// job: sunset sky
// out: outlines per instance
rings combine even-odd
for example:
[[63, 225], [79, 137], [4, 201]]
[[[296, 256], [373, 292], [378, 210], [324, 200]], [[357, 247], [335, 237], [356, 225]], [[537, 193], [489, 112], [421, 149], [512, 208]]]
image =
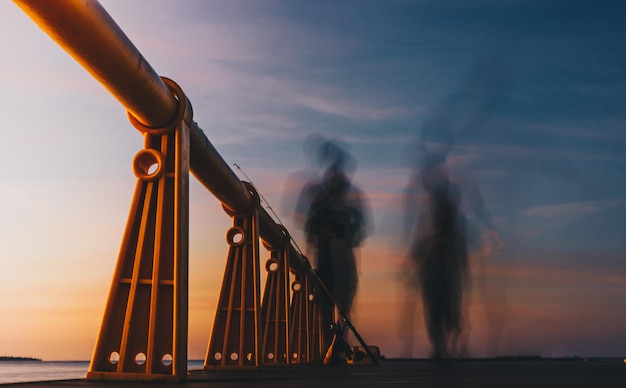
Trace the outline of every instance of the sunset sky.
[[[402, 220], [403, 193], [419, 151], [417, 141], [443, 142], [439, 128], [446, 125], [454, 134], [449, 162], [460, 180], [480, 190], [503, 245], [473, 261], [473, 288], [470, 307], [470, 355], [476, 357], [518, 354], [551, 356], [626, 357], [626, 72], [626, 1], [537, 0], [415, 1], [410, 0], [282, 1], [103, 0], [99, 1], [159, 75], [175, 80], [193, 104], [194, 119], [228, 164], [240, 165], [302, 246], [304, 242], [285, 205], [294, 194], [286, 189], [287, 176], [304, 168], [303, 142], [312, 132], [344, 141], [357, 163], [354, 181], [366, 196], [373, 222], [372, 232], [359, 253], [361, 276], [354, 322], [362, 337], [388, 357], [401, 356], [410, 331], [416, 336], [412, 356], [428, 357], [428, 344], [420, 311], [411, 330], [399, 276], [407, 251]], [[129, 124], [123, 106], [10, 1], [0, 3], [0, 95], [3, 136], [0, 153], [0, 355], [31, 356], [51, 360], [89, 360], [93, 351], [135, 184], [130, 161], [143, 146], [142, 135]], [[217, 200], [192, 178], [190, 200], [190, 359], [204, 359], [227, 255], [225, 234], [231, 222]]]

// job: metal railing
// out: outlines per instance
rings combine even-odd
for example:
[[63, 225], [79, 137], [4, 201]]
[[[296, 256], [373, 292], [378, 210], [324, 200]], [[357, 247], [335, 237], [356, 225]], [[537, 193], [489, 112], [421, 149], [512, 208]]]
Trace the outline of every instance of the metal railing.
[[[188, 150], [183, 147], [177, 152], [188, 153], [188, 171], [221, 202], [227, 212], [232, 215], [246, 214], [254, 210], [254, 220], [241, 222], [258, 225], [258, 236], [268, 250], [283, 249], [289, 267], [293, 273], [311, 277], [334, 304], [334, 300], [326, 288], [317, 278], [308, 261], [292, 242], [285, 228], [276, 223], [263, 207], [257, 206], [258, 199], [249, 185], [241, 181], [216, 150], [197, 124], [191, 120], [191, 105], [181, 92], [179, 96], [172, 92], [174, 84], [165, 82], [154, 70], [115, 22], [96, 0], [43, 1], [39, 0], [13, 0], [43, 30], [79, 63], [115, 97], [127, 110], [131, 122], [146, 135], [146, 147], [158, 148], [157, 144], [160, 140], [150, 138], [149, 133], [160, 133], [161, 129], [172, 126], [173, 121], [182, 120], [188, 140]], [[133, 277], [142, 270], [140, 265], [135, 263], [132, 278], [122, 274], [123, 269], [115, 269], [120, 278], [114, 280], [107, 310], [112, 315], [122, 320], [124, 334], [129, 336], [132, 318], [127, 310], [111, 311], [110, 305], [116, 297], [115, 286], [127, 282], [135, 293], [147, 280]], [[176, 280], [150, 279], [153, 288], [160, 286], [163, 282], [174, 282], [174, 302], [179, 292], [183, 306], [179, 313], [187, 315], [187, 273], [180, 274], [182, 281], [180, 285], [176, 285]], [[144, 196], [135, 199], [132, 211], [139, 206], [150, 206], [151, 200], [138, 184], [137, 192]], [[371, 359], [377, 361], [340, 308], [339, 312], [366, 350]], [[139, 229], [129, 221], [125, 240], [134, 238]], [[186, 353], [187, 327], [179, 328], [182, 334], [179, 340], [186, 343], [181, 345], [179, 353]], [[158, 159], [159, 152], [151, 149], [142, 154], [150, 163], [152, 157]], [[183, 270], [186, 271], [187, 249], [186, 243], [181, 252], [184, 260]], [[186, 363], [186, 354], [174, 359], [174, 363]], [[184, 379], [180, 365], [172, 374]], [[186, 317], [178, 323], [174, 317], [173, 326], [186, 325]], [[150, 186], [147, 193], [157, 192], [161, 186]], [[107, 325], [113, 325], [105, 313], [103, 328]], [[129, 309], [135, 302], [129, 302], [124, 308]], [[121, 253], [118, 268], [123, 266]], [[185, 206], [181, 211], [185, 213], [189, 211]], [[186, 214], [180, 220], [187, 222]], [[178, 138], [170, 140], [178, 143]], [[160, 151], [165, 153], [169, 148]]]

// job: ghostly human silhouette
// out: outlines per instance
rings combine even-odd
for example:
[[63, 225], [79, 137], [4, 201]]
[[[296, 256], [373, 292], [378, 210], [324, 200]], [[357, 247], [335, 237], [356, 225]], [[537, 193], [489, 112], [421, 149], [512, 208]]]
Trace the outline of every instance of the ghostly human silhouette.
[[[440, 358], [468, 356], [468, 334], [471, 328], [468, 317], [470, 293], [472, 282], [470, 267], [471, 262], [480, 281], [484, 279], [485, 260], [497, 249], [503, 246], [478, 186], [472, 176], [472, 145], [500, 135], [497, 128], [489, 124], [490, 120], [509, 99], [512, 89], [510, 52], [506, 49], [492, 53], [473, 64], [457, 87], [427, 110], [415, 141], [407, 150], [412, 170], [405, 192], [404, 223], [408, 254], [401, 272], [401, 291], [406, 303], [399, 329], [405, 346], [404, 356], [411, 357], [414, 343], [414, 316], [421, 306], [417, 301], [420, 297], [432, 357]], [[503, 319], [490, 319], [494, 311], [485, 311], [493, 325], [494, 332], [501, 332]], [[486, 287], [479, 287], [479, 291], [485, 291]]]
[[450, 179], [444, 155], [431, 155], [427, 157], [426, 164], [416, 177], [424, 192], [424, 206], [419, 215], [417, 228], [410, 255], [414, 271], [413, 287], [418, 287], [421, 293], [427, 333], [431, 344], [431, 357], [436, 358], [447, 358], [457, 354], [457, 342], [463, 329], [463, 320], [462, 311], [464, 290], [468, 280], [468, 258], [465, 217], [460, 210], [460, 190]]
[[[358, 286], [358, 272], [354, 249], [362, 243], [367, 233], [367, 216], [363, 201], [361, 190], [351, 182], [350, 173], [354, 168], [354, 159], [338, 142], [329, 140], [321, 144], [318, 150], [318, 155], [325, 169], [320, 180], [307, 183], [303, 186], [296, 210], [296, 217], [303, 208], [307, 208], [304, 224], [305, 235], [313, 253], [315, 267], [318, 275], [343, 312], [349, 316], [353, 308]], [[334, 307], [329, 305], [323, 312], [323, 319], [330, 338], [330, 324], [337, 321], [334, 315]]]

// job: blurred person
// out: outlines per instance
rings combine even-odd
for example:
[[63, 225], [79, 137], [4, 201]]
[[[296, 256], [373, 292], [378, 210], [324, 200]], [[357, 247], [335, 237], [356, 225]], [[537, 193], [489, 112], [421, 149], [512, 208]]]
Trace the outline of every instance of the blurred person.
[[[296, 217], [301, 216], [297, 213], [305, 208], [304, 229], [308, 244], [313, 254], [315, 267], [317, 274], [326, 287], [341, 310], [349, 317], [354, 308], [354, 302], [358, 287], [358, 269], [354, 249], [360, 245], [366, 237], [368, 228], [368, 217], [361, 190], [353, 184], [350, 175], [354, 170], [355, 160], [338, 141], [328, 140], [321, 144], [318, 150], [319, 159], [325, 168], [320, 180], [306, 183], [303, 187], [296, 208]], [[331, 324], [339, 321], [333, 306], [329, 304], [323, 312], [323, 319], [327, 332], [327, 339], [332, 338]], [[349, 333], [341, 328], [342, 338], [346, 338]]]
[[[405, 227], [408, 233], [412, 234], [405, 275], [408, 289], [412, 294], [421, 296], [426, 329], [431, 348], [430, 356], [435, 359], [455, 357], [466, 352], [466, 341], [461, 341], [466, 322], [464, 306], [464, 297], [469, 286], [467, 226], [466, 218], [461, 210], [461, 189], [451, 178], [447, 160], [451, 144], [450, 138], [446, 141], [429, 148], [425, 143], [419, 143], [420, 167], [413, 172], [405, 193]], [[411, 353], [414, 328], [407, 328], [410, 332], [408, 339], [406, 352]], [[444, 131], [448, 126], [441, 126], [443, 133], [452, 134]], [[407, 312], [412, 315], [415, 311], [414, 307]]]
[[406, 266], [403, 271], [407, 289], [407, 307], [404, 318], [406, 326], [402, 328], [405, 342], [404, 356], [411, 357], [414, 338], [413, 318], [417, 309], [416, 300], [421, 297], [426, 331], [431, 347], [431, 358], [468, 357], [468, 336], [471, 328], [468, 315], [471, 284], [470, 258], [484, 260], [493, 250], [503, 246], [480, 192], [467, 176], [453, 172], [449, 161], [450, 143], [425, 145], [422, 141], [418, 147], [419, 154], [418, 167], [412, 172], [405, 194], [405, 230], [410, 244]]

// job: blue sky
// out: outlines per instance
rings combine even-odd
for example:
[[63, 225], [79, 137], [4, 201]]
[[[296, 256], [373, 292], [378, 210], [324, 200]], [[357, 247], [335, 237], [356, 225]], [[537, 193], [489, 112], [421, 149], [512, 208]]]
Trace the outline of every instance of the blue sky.
[[[311, 132], [344, 140], [358, 164], [354, 181], [368, 196], [375, 230], [361, 251], [361, 285], [357, 310], [357, 329], [390, 356], [399, 355], [405, 333], [395, 329], [402, 316], [396, 280], [403, 257], [401, 196], [417, 154], [416, 140], [452, 142], [451, 160], [460, 173], [480, 189], [504, 244], [475, 275], [486, 280], [490, 292], [473, 297], [471, 351], [476, 356], [492, 354], [486, 343], [498, 332], [501, 353], [529, 353], [545, 355], [621, 356], [625, 355], [626, 245], [623, 230], [626, 217], [626, 51], [626, 3], [618, 1], [313, 1], [100, 1], [159, 75], [170, 77], [182, 87], [194, 107], [194, 119], [229, 164], [238, 163], [276, 210], [289, 194], [283, 190], [288, 175], [304, 167], [302, 143]], [[129, 163], [142, 145], [141, 135], [127, 122], [123, 107], [11, 2], [0, 3], [2, 19], [0, 97], [4, 107], [4, 140], [0, 145], [0, 208], [4, 220], [0, 225], [0, 316], [14, 319], [0, 319], [0, 352], [54, 359], [89, 359], [95, 339], [135, 183]], [[226, 253], [224, 234], [230, 222], [217, 203], [196, 181], [191, 183], [191, 358], [204, 357]], [[428, 355], [423, 327], [417, 318], [415, 356]], [[279, 212], [282, 220], [297, 235], [288, 212]], [[454, 134], [442, 135], [444, 125]]]

